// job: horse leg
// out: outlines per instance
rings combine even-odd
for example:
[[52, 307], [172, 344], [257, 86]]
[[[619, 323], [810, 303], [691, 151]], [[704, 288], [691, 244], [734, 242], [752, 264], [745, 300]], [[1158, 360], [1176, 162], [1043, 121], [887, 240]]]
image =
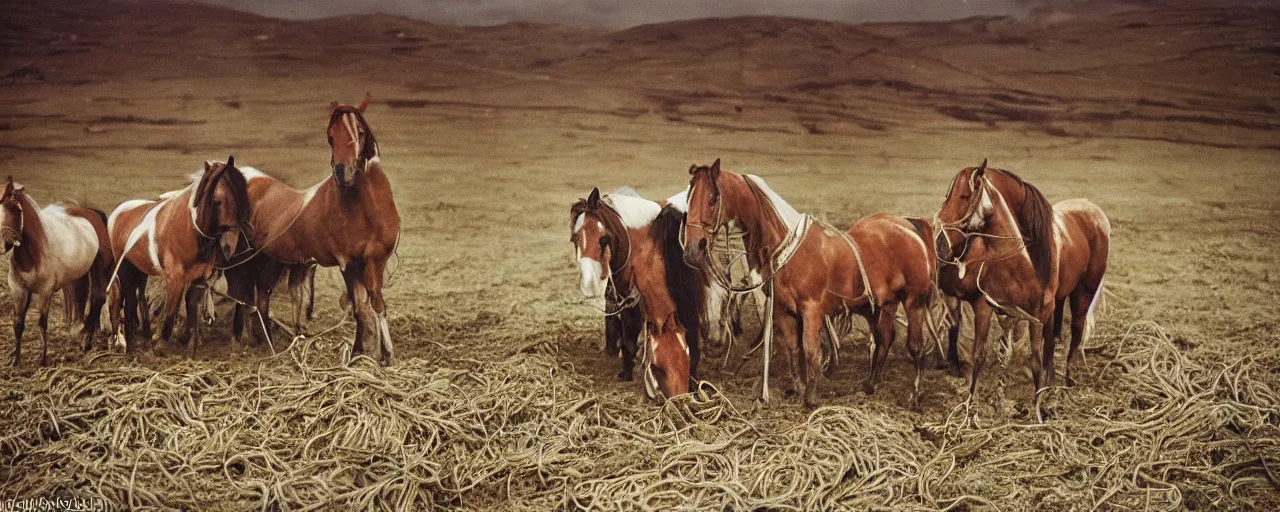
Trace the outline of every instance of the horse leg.
[[1052, 324], [1051, 328], [1046, 330], [1044, 361], [1044, 366], [1047, 372], [1047, 386], [1053, 386], [1056, 377], [1055, 360], [1056, 344], [1061, 334], [1064, 313], [1065, 299], [1057, 299], [1054, 304], [1053, 315], [1050, 320]]
[[315, 290], [315, 277], [318, 265], [313, 263], [307, 265], [307, 285], [308, 289], [307, 294], [307, 301], [305, 317], [308, 322], [314, 320]]
[[919, 411], [921, 394], [920, 381], [925, 362], [925, 350], [924, 329], [929, 313], [926, 299], [922, 300], [914, 296], [908, 296], [905, 304], [908, 319], [907, 332], [907, 346], [916, 367], [911, 405], [913, 410]]
[[[788, 312], [775, 309], [773, 324], [774, 344], [780, 348], [780, 352], [786, 360], [791, 369], [791, 388], [789, 392], [794, 393], [800, 388], [801, 382], [799, 346], [800, 320]], [[768, 350], [769, 346], [761, 349]]]
[[816, 307], [807, 310], [800, 325], [802, 330], [800, 338], [803, 358], [802, 364], [805, 407], [814, 408], [819, 405], [820, 387], [823, 374], [821, 365], [822, 353], [822, 335], [825, 325], [823, 312]]
[[10, 280], [11, 296], [14, 308], [14, 322], [13, 326], [15, 338], [15, 348], [13, 352], [13, 366], [19, 366], [21, 355], [21, 345], [23, 333], [25, 329], [25, 324], [26, 314], [30, 306], [32, 299], [32, 294]]
[[376, 329], [376, 321], [371, 321], [369, 311], [370, 310], [368, 292], [361, 280], [362, 268], [356, 264], [349, 264], [343, 271], [344, 278], [347, 283], [350, 300], [356, 325], [356, 330], [352, 348], [352, 356], [364, 353], [364, 339], [371, 329]]
[[39, 316], [38, 320], [41, 333], [42, 349], [40, 363], [42, 367], [47, 365], [48, 327], [48, 316], [52, 301], [54, 290], [49, 290], [36, 298]]
[[963, 363], [960, 358], [958, 346], [960, 332], [963, 316], [963, 303], [958, 299], [951, 297], [946, 297], [948, 312], [951, 319], [951, 325], [948, 331], [948, 345], [946, 358], [950, 363], [951, 370], [953, 375], [958, 376], [962, 375], [963, 369]]
[[976, 387], [980, 373], [987, 359], [987, 343], [993, 311], [991, 306], [985, 299], [981, 297], [971, 302], [974, 313], [974, 338], [970, 356], [971, 364], [969, 394], [970, 401], [976, 393]]
[[207, 291], [208, 283], [204, 281], [197, 281], [188, 287], [185, 298], [186, 305], [185, 312], [186, 316], [182, 336], [186, 341], [188, 348], [188, 358], [195, 358], [196, 349], [199, 341], [199, 307]]
[[870, 371], [862, 387], [865, 394], [873, 394], [880, 379], [888, 353], [893, 343], [895, 335], [896, 312], [898, 306], [897, 302], [885, 302], [874, 317], [874, 324], [871, 328], [874, 342], [874, 350], [872, 357]]
[[160, 337], [162, 344], [167, 344], [171, 342], [174, 326], [179, 308], [183, 302], [184, 294], [187, 288], [188, 284], [181, 276], [167, 275], [165, 278], [165, 301], [163, 315], [163, 324]]
[[386, 261], [372, 262], [365, 266], [363, 281], [368, 293], [371, 318], [374, 322], [373, 326], [379, 341], [379, 362], [384, 366], [390, 366], [394, 353], [393, 341], [389, 331], [389, 324], [387, 318], [386, 306], [383, 294], [383, 282]]
[[1072, 375], [1071, 366], [1082, 343], [1089, 333], [1088, 325], [1090, 321], [1091, 306], [1098, 292], [1082, 286], [1073, 292], [1070, 297], [1072, 318], [1071, 327], [1071, 339], [1066, 357], [1065, 372], [1064, 380], [1067, 386], [1075, 386], [1075, 381]]
[[199, 305], [202, 298], [203, 288], [203, 281], [198, 281], [192, 283], [188, 286], [184, 295], [183, 302], [185, 306], [184, 311], [184, 320], [182, 330], [178, 333], [176, 338], [179, 343], [190, 346], [191, 337], [196, 325], [198, 323]]
[[620, 381], [633, 381], [633, 373], [638, 346], [637, 341], [643, 326], [643, 313], [639, 305], [632, 305], [615, 317], [619, 322], [619, 326], [621, 361], [621, 370], [617, 376]]
[[1046, 349], [1052, 351], [1052, 343], [1051, 339], [1053, 331], [1052, 316], [1053, 312], [1052, 303], [1041, 305], [1041, 313], [1036, 318], [1041, 325], [1030, 325], [1030, 364], [1032, 372], [1034, 409], [1038, 423], [1043, 423], [1043, 413], [1040, 400], [1042, 391], [1045, 387], [1046, 372], [1052, 372], [1053, 368], [1047, 365], [1051, 360], [1045, 353]]
[[99, 330], [101, 321], [101, 312], [106, 300], [106, 291], [104, 288], [107, 281], [103, 279], [99, 278], [90, 283], [89, 308], [82, 331], [84, 342], [85, 352], [91, 350], [95, 334]]

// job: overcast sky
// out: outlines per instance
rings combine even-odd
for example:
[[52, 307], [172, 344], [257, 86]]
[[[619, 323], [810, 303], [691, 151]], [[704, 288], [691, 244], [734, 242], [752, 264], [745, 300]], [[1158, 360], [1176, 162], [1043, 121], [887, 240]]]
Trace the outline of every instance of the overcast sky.
[[875, 21], [937, 21], [980, 15], [1026, 15], [1033, 4], [1044, 2], [1071, 4], [1080, 0], [196, 0], [274, 17], [293, 19], [308, 19], [349, 14], [384, 13], [451, 25], [493, 25], [516, 21], [543, 22], [585, 27], [621, 28], [650, 23], [687, 19], [752, 15], [771, 15], [820, 19], [852, 23]]

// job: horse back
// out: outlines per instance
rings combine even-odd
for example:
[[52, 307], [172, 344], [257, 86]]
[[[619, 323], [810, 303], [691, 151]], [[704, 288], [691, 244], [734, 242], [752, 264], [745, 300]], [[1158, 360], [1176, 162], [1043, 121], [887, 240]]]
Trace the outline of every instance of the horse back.
[[100, 210], [84, 207], [67, 208], [67, 214], [84, 219], [93, 227], [98, 249], [95, 264], [110, 267], [114, 261], [114, 256], [111, 247], [110, 235], [107, 227], [108, 217], [106, 213]]
[[877, 293], [889, 293], [903, 288], [910, 293], [927, 293], [931, 291], [936, 277], [936, 253], [932, 250], [929, 240], [911, 220], [893, 213], [881, 212], [862, 218], [849, 230], [849, 234], [857, 244], [869, 277], [876, 285]]

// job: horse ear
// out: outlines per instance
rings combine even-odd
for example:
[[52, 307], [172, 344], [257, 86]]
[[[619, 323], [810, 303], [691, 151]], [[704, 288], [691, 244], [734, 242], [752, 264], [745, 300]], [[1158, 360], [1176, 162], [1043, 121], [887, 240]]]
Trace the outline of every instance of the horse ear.
[[718, 157], [713, 163], [710, 168], [710, 174], [713, 179], [717, 179], [720, 172], [720, 160]]
[[366, 109], [371, 99], [371, 95], [367, 91], [362, 101], [357, 108], [359, 112], [363, 113]]
[[234, 168], [235, 167], [234, 162], [234, 156], [230, 154], [226, 162], [226, 167]]
[[693, 163], [689, 168], [689, 174], [692, 175], [696, 174], [698, 167], [696, 163]]
[[984, 173], [988, 162], [985, 157], [982, 163], [975, 171], [976, 176], [982, 176]]
[[14, 190], [14, 185], [13, 181], [12, 176], [8, 176], [5, 191], [6, 196]]
[[597, 186], [592, 191], [587, 199], [587, 204], [588, 208], [593, 209], [598, 208], [600, 197], [600, 192]]
[[330, 105], [330, 109], [331, 111], [335, 109], [339, 106], [339, 102], [337, 101], [332, 101]]

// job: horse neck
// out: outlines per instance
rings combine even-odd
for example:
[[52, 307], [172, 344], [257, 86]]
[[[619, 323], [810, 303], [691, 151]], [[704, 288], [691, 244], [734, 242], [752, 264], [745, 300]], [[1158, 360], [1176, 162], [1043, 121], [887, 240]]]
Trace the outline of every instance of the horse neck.
[[[157, 218], [156, 232], [157, 241], [165, 244], [190, 243], [194, 250], [197, 260], [203, 261], [213, 256], [209, 249], [216, 245], [216, 240], [206, 238], [196, 231], [198, 218], [204, 206], [197, 202], [194, 213], [191, 207], [191, 203], [196, 187], [193, 186], [184, 192], [167, 200], [167, 203], [162, 203], [155, 208], [169, 209], [172, 213], [166, 216], [163, 221]], [[157, 217], [165, 214], [163, 210], [157, 213]], [[216, 215], [216, 212], [207, 212], [206, 215]]]
[[665, 318], [675, 310], [675, 305], [667, 285], [667, 271], [661, 248], [661, 241], [655, 240], [652, 224], [643, 228], [627, 230], [630, 243], [629, 261], [625, 270], [626, 277], [640, 293], [647, 316], [651, 318]]
[[607, 225], [607, 229], [612, 233], [617, 233], [621, 235], [613, 237], [614, 243], [610, 251], [610, 259], [608, 269], [614, 281], [624, 290], [628, 292], [635, 286], [636, 280], [635, 268], [631, 256], [633, 249], [633, 235], [630, 230], [623, 225], [619, 216], [616, 212], [608, 208], [602, 208], [598, 210], [597, 217]]
[[994, 187], [986, 192], [991, 195], [992, 211], [983, 232], [998, 238], [984, 238], [983, 245], [990, 251], [1001, 252], [1005, 250], [1012, 250], [1023, 245], [1023, 237], [1016, 218], [1011, 207], [1000, 191]]
[[787, 235], [789, 229], [765, 194], [750, 184], [745, 176], [735, 173], [722, 174], [731, 178], [721, 184], [721, 200], [725, 210], [725, 220], [732, 220], [739, 223], [744, 230], [744, 244], [750, 258], [755, 259], [753, 266], [758, 265], [762, 259], [770, 256], [781, 246]]
[[43, 220], [37, 205], [31, 198], [23, 196], [21, 245], [15, 248], [12, 257], [12, 265], [21, 270], [28, 270], [34, 268], [38, 265], [45, 246], [48, 240]]
[[1016, 219], [1020, 217], [1026, 197], [1026, 193], [1020, 181], [1007, 172], [999, 169], [990, 169], [988, 177], [993, 187], [1000, 193], [1014, 218]]

